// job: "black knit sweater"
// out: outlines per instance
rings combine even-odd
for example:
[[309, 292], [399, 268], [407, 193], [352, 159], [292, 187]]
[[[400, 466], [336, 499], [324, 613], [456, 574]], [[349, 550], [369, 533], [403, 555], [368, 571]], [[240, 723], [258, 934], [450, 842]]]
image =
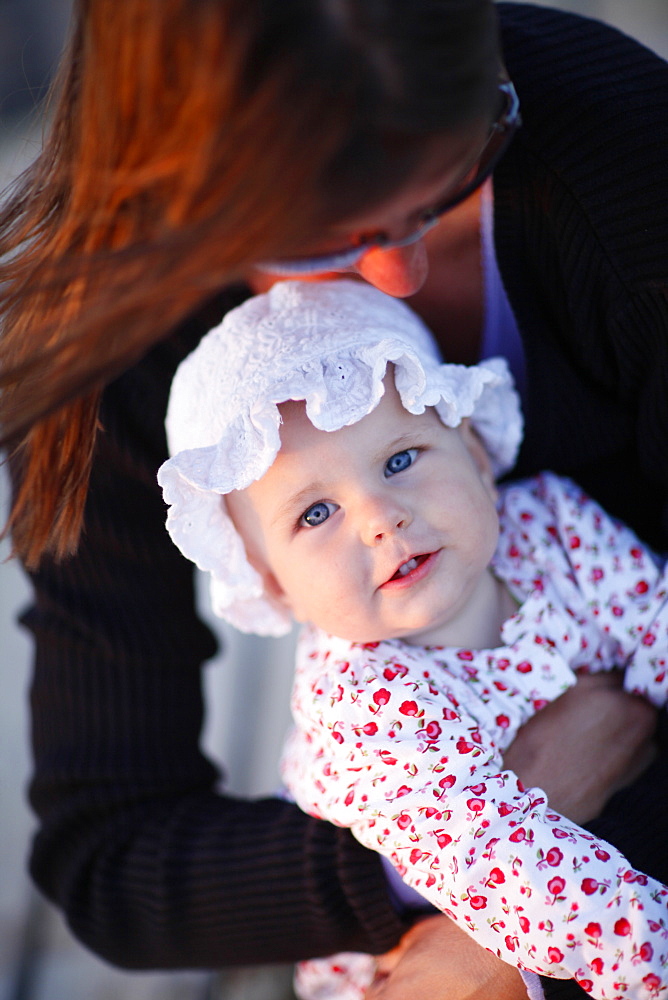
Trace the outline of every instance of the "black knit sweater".
[[[294, 805], [271, 799], [247, 803], [217, 793], [217, 775], [197, 747], [202, 718], [201, 665], [214, 652], [214, 641], [193, 610], [192, 569], [169, 540], [155, 471], [166, 456], [163, 422], [170, 380], [176, 366], [210, 326], [247, 293], [230, 288], [107, 389], [81, 551], [61, 567], [46, 563], [34, 577], [36, 601], [24, 618], [37, 640], [32, 696], [35, 769], [30, 796], [40, 822], [30, 862], [35, 881], [64, 912], [76, 936], [111, 962], [135, 968], [205, 967], [296, 959], [346, 948], [380, 952], [395, 944], [403, 927], [389, 904], [379, 861], [344, 832], [304, 816]], [[668, 547], [668, 67], [641, 47], [597, 23], [540, 8], [499, 4], [507, 63], [521, 99], [524, 124], [495, 177], [495, 229], [500, 268], [523, 336], [529, 379], [526, 438], [516, 472], [525, 474], [546, 466], [573, 476], [655, 545]]]

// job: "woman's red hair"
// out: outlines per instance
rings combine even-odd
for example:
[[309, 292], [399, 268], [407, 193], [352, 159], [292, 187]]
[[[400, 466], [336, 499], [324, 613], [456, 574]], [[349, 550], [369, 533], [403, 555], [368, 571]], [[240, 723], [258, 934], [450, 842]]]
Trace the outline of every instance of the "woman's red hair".
[[[15, 466], [17, 487], [9, 523], [15, 551], [30, 568], [47, 552], [61, 558], [76, 548], [98, 425], [100, 390], [223, 285], [242, 274], [251, 262], [291, 252], [333, 218], [386, 196], [414, 170], [424, 136], [458, 124], [442, 118], [433, 98], [437, 80], [427, 73], [414, 94], [388, 67], [388, 60], [363, 40], [384, 37], [377, 25], [359, 17], [360, 10], [379, 10], [406, 45], [405, 19], [424, 34], [414, 40], [412, 62], [422, 73], [429, 44], [434, 50], [433, 66], [443, 66], [443, 41], [435, 37], [434, 20], [421, 19], [419, 6], [443, 7], [442, 0], [387, 0], [375, 6], [348, 0], [327, 4], [306, 0], [79, 0], [69, 46], [50, 97], [50, 129], [40, 156], [14, 186], [0, 213], [0, 429]], [[468, 60], [483, 67], [468, 107], [456, 87], [455, 115], [486, 112], [496, 75], [496, 39], [491, 0], [448, 0], [446, 22], [458, 17], [478, 47]], [[467, 51], [456, 31], [449, 40], [458, 51]], [[467, 62], [464, 77], [477, 80]]]

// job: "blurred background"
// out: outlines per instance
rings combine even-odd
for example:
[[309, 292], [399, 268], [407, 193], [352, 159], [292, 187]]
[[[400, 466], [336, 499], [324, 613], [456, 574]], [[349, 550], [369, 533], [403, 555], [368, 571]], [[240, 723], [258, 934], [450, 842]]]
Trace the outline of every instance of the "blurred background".
[[[26, 873], [26, 859], [33, 823], [24, 795], [30, 771], [27, 699], [31, 655], [28, 637], [16, 624], [16, 617], [29, 598], [29, 587], [19, 567], [9, 559], [7, 543], [0, 544], [0, 666], [3, 695], [0, 704], [0, 1000], [117, 1000], [244, 1000], [282, 1000], [290, 996], [290, 969], [272, 967], [260, 971], [241, 970], [219, 973], [129, 974], [113, 969], [87, 952], [71, 938], [57, 914], [33, 892]], [[203, 741], [209, 753], [225, 764], [228, 789], [241, 794], [258, 795], [278, 788], [276, 761], [289, 717], [288, 703], [292, 657], [292, 639], [266, 642], [225, 631], [225, 653], [206, 670], [208, 717]], [[39, 151], [41, 128], [39, 105], [59, 56], [69, 21], [70, 0], [0, 0], [0, 191]], [[548, 4], [609, 21], [668, 59], [668, 2], [662, 0], [563, 0]], [[262, 740], [233, 723], [252, 702]], [[7, 487], [0, 468], [0, 514], [7, 510]], [[202, 587], [201, 612], [211, 621]], [[263, 704], [256, 705], [259, 690]]]

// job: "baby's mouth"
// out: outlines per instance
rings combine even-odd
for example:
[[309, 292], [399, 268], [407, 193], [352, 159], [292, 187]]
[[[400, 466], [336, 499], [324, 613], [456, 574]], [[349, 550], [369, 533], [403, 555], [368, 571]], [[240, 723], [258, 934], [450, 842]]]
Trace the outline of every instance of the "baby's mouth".
[[406, 576], [413, 571], [430, 555], [427, 553], [412, 557], [404, 563], [400, 565], [396, 572], [390, 579], [393, 580], [397, 580]]

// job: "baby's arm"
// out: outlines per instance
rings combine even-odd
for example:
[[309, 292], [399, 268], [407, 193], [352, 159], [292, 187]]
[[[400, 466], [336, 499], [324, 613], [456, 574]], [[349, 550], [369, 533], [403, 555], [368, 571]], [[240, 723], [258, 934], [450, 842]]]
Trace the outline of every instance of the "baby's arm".
[[[537, 479], [536, 496], [552, 517], [547, 526], [553, 548], [547, 559], [553, 578], [561, 578], [557, 585], [568, 600], [569, 577], [579, 593], [571, 603], [575, 614], [581, 616], [581, 648], [571, 665], [589, 670], [625, 667], [624, 687], [628, 692], [641, 695], [658, 707], [664, 707], [668, 700], [668, 581], [664, 562], [643, 543], [630, 528], [613, 518], [571, 481], [546, 473]], [[526, 511], [512, 510], [516, 523], [531, 510], [529, 497]]]
[[621, 855], [549, 809], [539, 789], [525, 791], [512, 773], [504, 770], [495, 748], [484, 745], [474, 719], [451, 707], [419, 673], [396, 661], [380, 662], [374, 650], [348, 648], [349, 659], [336, 661], [333, 654], [318, 663], [319, 650], [302, 649], [306, 669], [297, 680], [295, 714], [302, 733], [287, 762], [286, 776], [301, 807], [351, 829], [363, 844], [389, 857], [407, 881], [491, 951], [510, 963], [541, 974], [577, 978], [590, 993], [600, 998], [653, 996], [652, 989], [667, 984], [668, 892], [660, 884], [632, 870]]

